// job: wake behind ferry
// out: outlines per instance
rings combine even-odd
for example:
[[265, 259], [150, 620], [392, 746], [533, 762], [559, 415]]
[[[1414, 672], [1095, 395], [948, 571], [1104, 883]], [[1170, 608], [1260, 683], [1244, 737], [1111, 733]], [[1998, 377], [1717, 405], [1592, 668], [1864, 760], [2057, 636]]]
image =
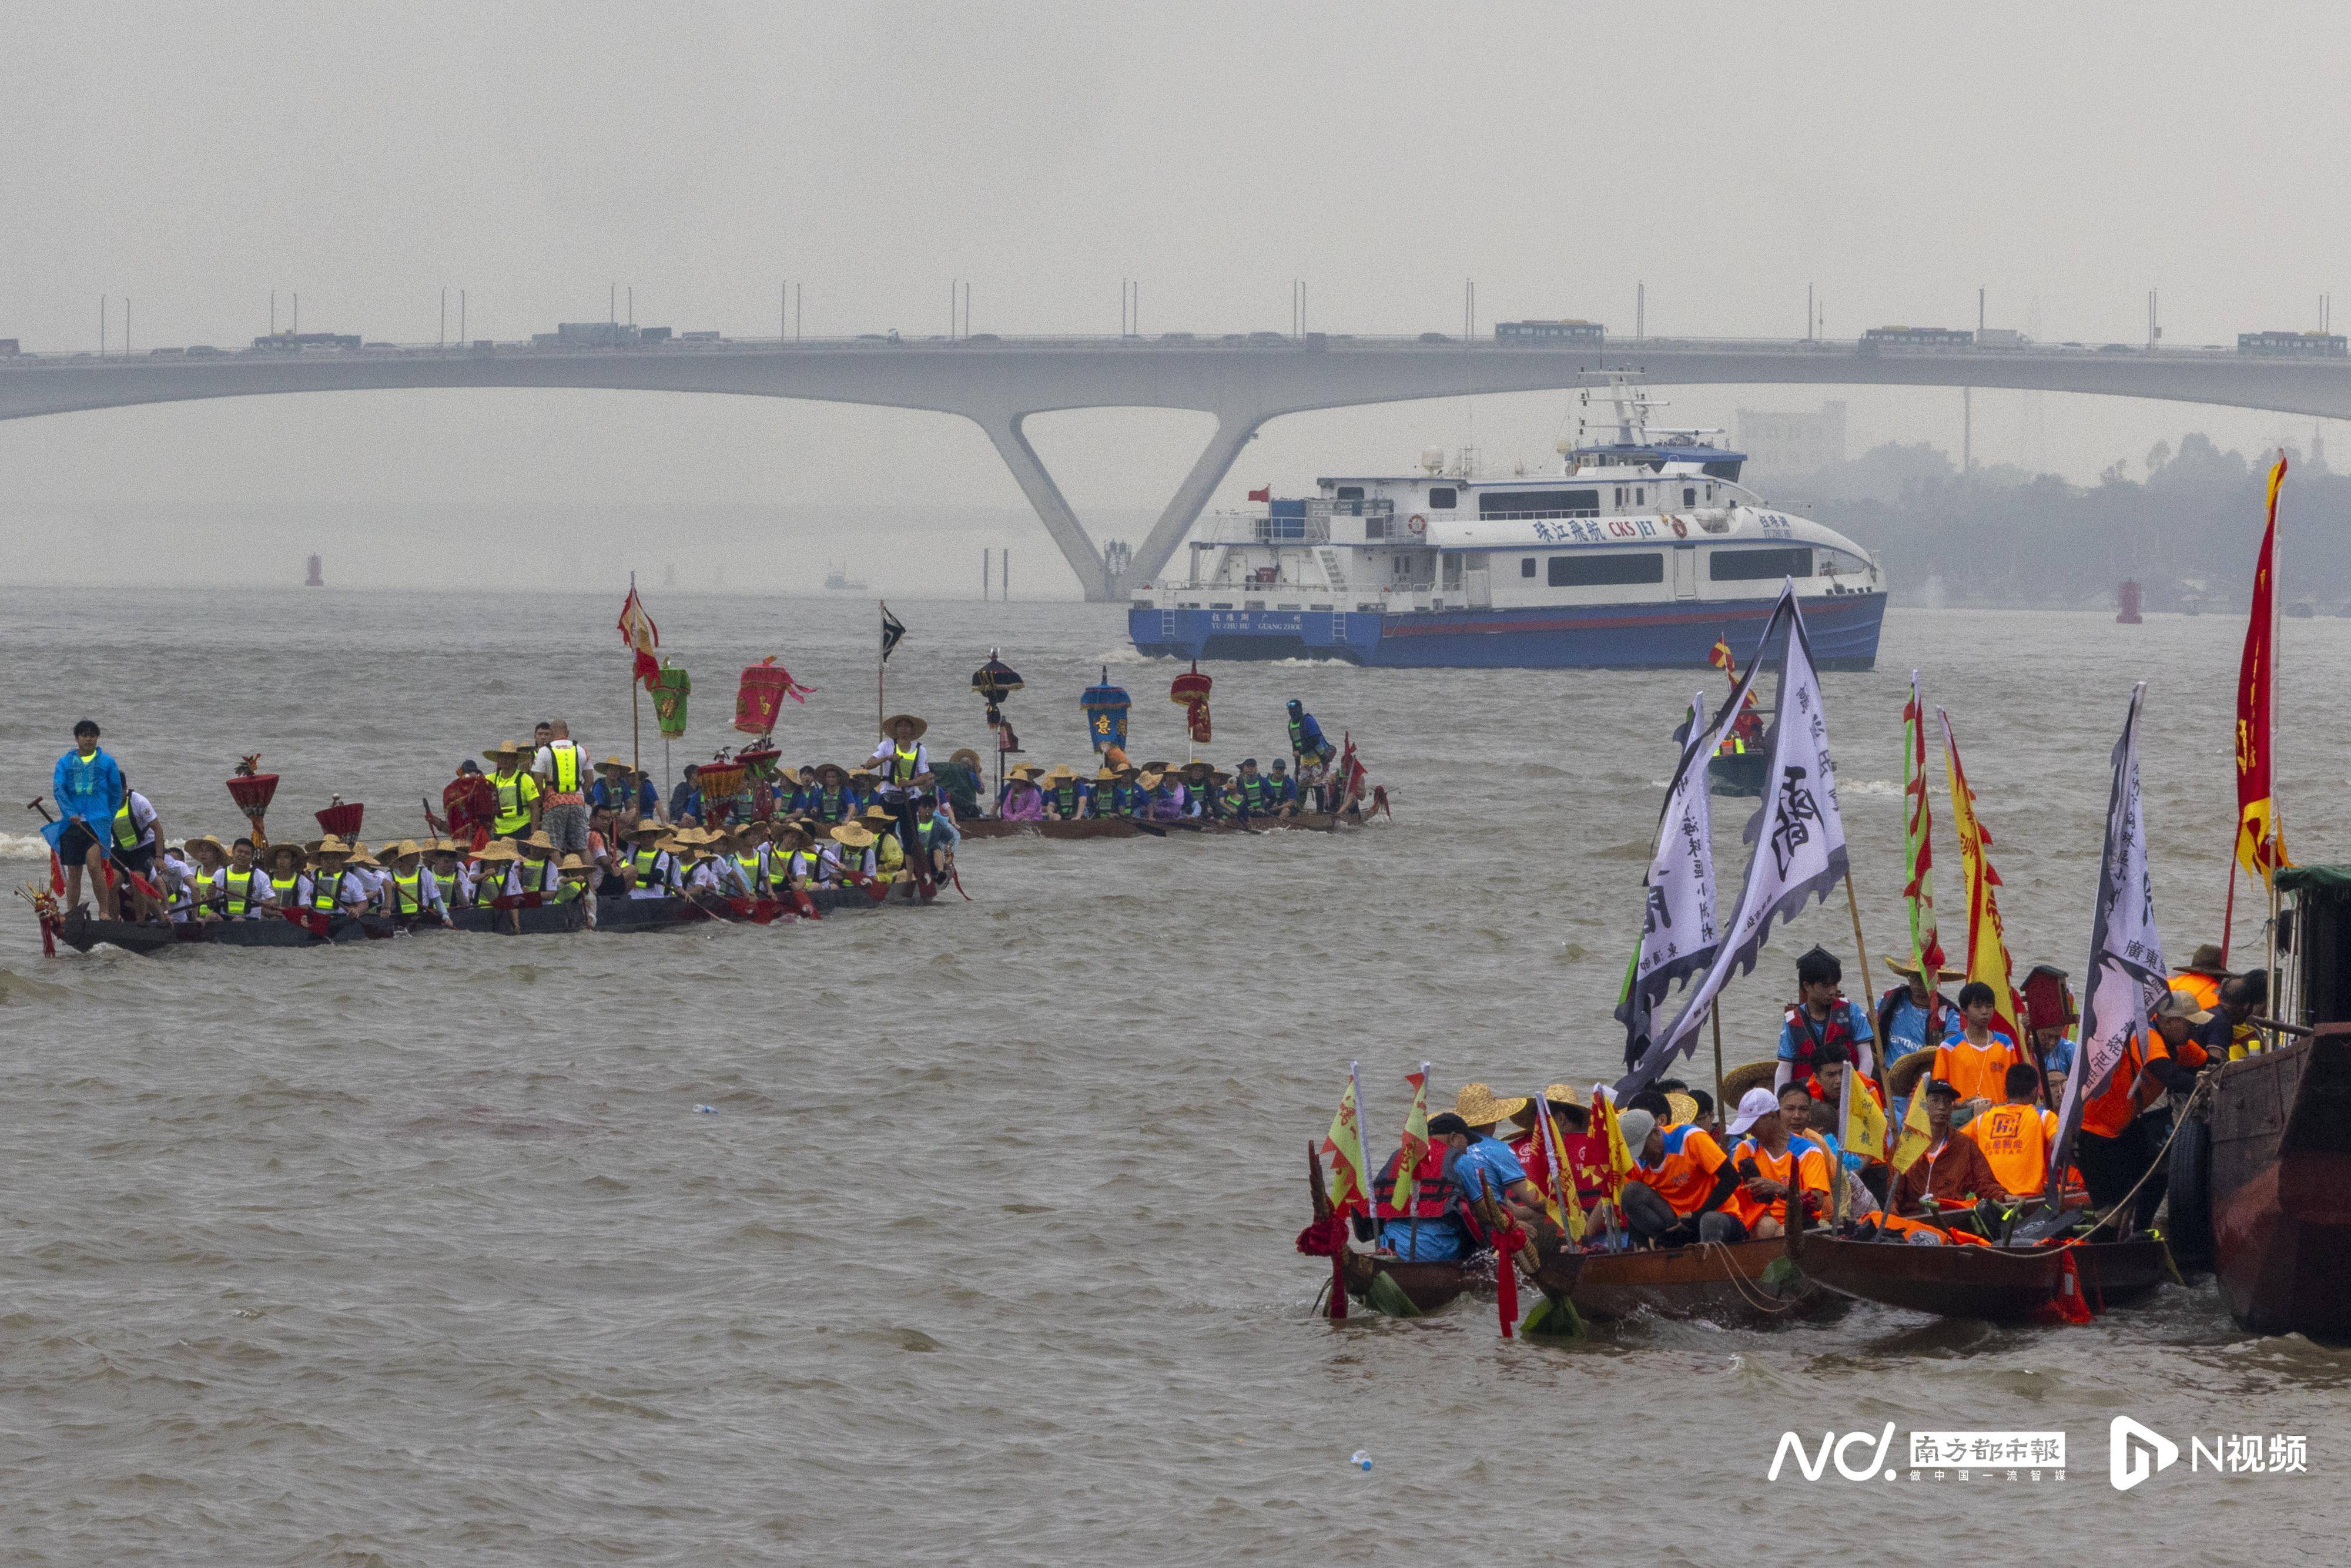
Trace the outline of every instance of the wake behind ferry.
[[1315, 497], [1266, 500], [1262, 509], [1213, 514], [1195, 528], [1186, 580], [1138, 586], [1130, 605], [1130, 638], [1142, 653], [1191, 659], [1332, 658], [1383, 667], [1704, 667], [1718, 638], [1746, 658], [1760, 640], [1784, 579], [1795, 580], [1819, 664], [1836, 669], [1873, 668], [1886, 598], [1882, 570], [1867, 550], [1824, 525], [1773, 507], [1738, 482], [1744, 456], [1712, 443], [1720, 431], [1650, 429], [1646, 414], [1657, 406], [1623, 375], [1610, 377], [1615, 440], [1569, 449], [1562, 475], [1486, 480], [1445, 472], [1432, 453], [1419, 476], [1321, 478]]

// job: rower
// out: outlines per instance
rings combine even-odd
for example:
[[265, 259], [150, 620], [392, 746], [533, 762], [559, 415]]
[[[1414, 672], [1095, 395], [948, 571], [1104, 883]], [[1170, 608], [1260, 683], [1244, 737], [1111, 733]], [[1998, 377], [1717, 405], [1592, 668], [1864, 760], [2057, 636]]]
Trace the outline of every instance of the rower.
[[309, 852], [315, 867], [308, 907], [312, 914], [329, 916], [339, 914], [357, 914], [367, 905], [371, 885], [365, 876], [352, 877], [348, 867], [354, 852], [351, 845], [330, 834]]
[[[2257, 970], [2225, 979], [2218, 988], [2218, 1002], [2204, 1004], [2214, 1011], [2213, 1019], [2197, 1029], [2192, 1038], [2212, 1061], [2238, 1061], [2266, 1049], [2260, 1030], [2251, 1020], [2267, 1000], [2267, 973]], [[2195, 1069], [2202, 1063], [2188, 1062], [2183, 1055], [2183, 1064]]]
[[[1939, 1046], [1960, 1031], [1956, 1005], [1928, 983], [1917, 964], [1902, 959], [1888, 959], [1886, 964], [1904, 982], [1886, 991], [1879, 999], [1876, 1020], [1877, 1038], [1884, 1042], [1884, 1063], [1888, 1068], [1912, 1051]], [[1937, 967], [1937, 985], [1966, 978], [1962, 972]]]
[[842, 882], [862, 883], [872, 879], [874, 868], [872, 848], [876, 841], [876, 836], [859, 822], [852, 821], [836, 826], [830, 831], [829, 837], [839, 848], [838, 876]]
[[536, 829], [541, 813], [540, 790], [536, 778], [519, 766], [524, 748], [511, 740], [488, 749], [486, 754], [495, 766], [489, 778], [494, 796], [493, 817], [489, 827], [494, 837], [507, 839], [517, 838]]
[[1729, 1211], [1750, 1239], [1765, 1239], [1783, 1235], [1790, 1218], [1789, 1204], [1792, 1194], [1802, 1213], [1816, 1216], [1828, 1207], [1830, 1176], [1824, 1151], [1811, 1140], [1792, 1138], [1782, 1110], [1782, 1103], [1772, 1091], [1758, 1087], [1744, 1093], [1729, 1128], [1740, 1139], [1729, 1156], [1741, 1181], [1729, 1201]]
[[906, 872], [907, 859], [903, 842], [896, 831], [896, 821], [889, 810], [878, 804], [868, 808], [859, 821], [874, 837], [872, 854], [872, 873], [879, 881], [898, 882]]
[[2221, 948], [2216, 945], [2208, 943], [2197, 946], [2188, 963], [2169, 977], [2169, 988], [2188, 992], [2199, 1009], [2210, 1010], [2220, 1006], [2222, 983], [2230, 977]]
[[223, 913], [231, 919], [257, 919], [264, 914], [273, 898], [269, 879], [255, 862], [256, 847], [250, 838], [239, 837], [230, 846], [228, 862], [220, 877], [224, 897]]
[[1428, 1145], [1413, 1170], [1414, 1188], [1410, 1209], [1398, 1209], [1393, 1200], [1403, 1148], [1390, 1155], [1373, 1183], [1374, 1213], [1381, 1222], [1379, 1244], [1383, 1251], [1407, 1261], [1455, 1260], [1468, 1256], [1483, 1238], [1457, 1175], [1463, 1154], [1470, 1145], [1468, 1128], [1458, 1115], [1447, 1111], [1427, 1120]]
[[516, 841], [523, 858], [517, 870], [517, 891], [538, 894], [543, 902], [559, 890], [560, 883], [559, 865], [554, 854], [555, 845], [544, 830], [536, 830], [527, 836]]
[[1246, 758], [1240, 763], [1233, 783], [1235, 800], [1235, 813], [1244, 823], [1252, 818], [1273, 815], [1274, 804], [1270, 779], [1259, 773], [1256, 758]]
[[719, 833], [716, 846], [716, 879], [721, 892], [729, 896], [754, 900], [765, 896], [768, 889], [767, 869], [760, 852], [760, 845], [751, 837], [748, 829], [738, 824]]
[[628, 896], [632, 899], [646, 899], [670, 896], [675, 892], [678, 878], [674, 856], [662, 845], [666, 831], [658, 822], [643, 819], [630, 831], [631, 851], [622, 869], [629, 883]]
[[1543, 1215], [1542, 1199], [1508, 1145], [1494, 1136], [1498, 1125], [1529, 1105], [1526, 1097], [1498, 1098], [1485, 1083], [1474, 1082], [1465, 1085], [1457, 1097], [1454, 1113], [1466, 1125], [1466, 1140], [1454, 1173], [1470, 1200], [1489, 1192], [1508, 1212], [1514, 1211], [1521, 1220], [1535, 1221]]
[[225, 852], [217, 838], [205, 833], [185, 841], [178, 867], [172, 871], [152, 866], [161, 877], [174, 878], [181, 883], [182, 894], [166, 913], [176, 919], [211, 920], [220, 916], [225, 900], [223, 873], [226, 860]]
[[1188, 795], [1192, 805], [1191, 814], [1205, 820], [1221, 820], [1226, 814], [1213, 766], [1205, 760], [1195, 759], [1186, 765], [1182, 786]]
[[1629, 1109], [1620, 1118], [1620, 1129], [1635, 1163], [1620, 1195], [1627, 1225], [1636, 1237], [1667, 1247], [1694, 1242], [1733, 1242], [1748, 1239], [1743, 1222], [1724, 1208], [1739, 1187], [1740, 1176], [1717, 1142], [1695, 1124], [1662, 1125], [1649, 1110]]
[[[391, 906], [391, 873], [383, 862], [361, 842], [354, 841], [351, 857], [346, 870], [346, 885], [364, 885], [367, 903], [358, 913], [388, 913]], [[389, 842], [382, 846], [386, 858], [392, 854], [395, 846]]]
[[511, 840], [498, 839], [486, 845], [474, 856], [474, 904], [477, 907], [493, 907], [500, 900], [516, 896], [521, 890], [520, 878], [515, 873], [522, 857]]
[[1045, 812], [1045, 800], [1038, 780], [1041, 771], [1036, 764], [1024, 762], [1015, 766], [1010, 769], [998, 802], [998, 820], [1019, 821], [1042, 821]]
[[271, 903], [277, 911], [292, 911], [306, 907], [310, 896], [310, 878], [302, 871], [307, 857], [300, 845], [290, 843], [273, 844], [266, 858], [269, 866]]
[[[122, 782], [123, 799], [112, 820], [112, 855], [116, 864], [133, 875], [152, 880], [154, 858], [163, 840], [159, 816], [149, 798], [127, 784], [127, 777]], [[139, 891], [135, 881], [130, 884], [136, 906], [146, 918], [161, 918], [163, 912], [152, 897]]]
[[1267, 784], [1270, 814], [1281, 817], [1295, 816], [1299, 808], [1300, 798], [1297, 782], [1288, 776], [1288, 765], [1282, 758], [1277, 758], [1272, 760]]
[[1075, 821], [1096, 814], [1092, 789], [1068, 765], [1056, 765], [1043, 779], [1047, 813], [1056, 821]]
[[470, 884], [460, 860], [455, 841], [442, 839], [426, 847], [424, 861], [433, 876], [444, 913], [454, 906], [463, 906], [471, 901]]
[[2003, 1207], [2015, 1201], [1973, 1138], [1953, 1135], [1952, 1115], [1961, 1098], [1961, 1091], [1948, 1080], [1933, 1079], [1924, 1089], [1929, 1126], [1928, 1149], [1897, 1176], [1891, 1197], [1893, 1212], [1898, 1217], [1931, 1218], [1985, 1201]]
[[423, 863], [423, 850], [413, 840], [403, 840], [392, 847], [387, 912], [396, 917], [413, 919], [434, 915], [447, 920], [446, 899], [437, 876]]
[[1091, 781], [1093, 815], [1102, 819], [1126, 818], [1132, 812], [1134, 792], [1117, 769], [1105, 764], [1099, 768]]
[[1962, 1102], [1974, 1114], [2003, 1100], [2002, 1087], [2007, 1068], [2023, 1060], [2022, 1051], [2009, 1035], [1989, 1028], [1997, 1011], [1997, 998], [1990, 984], [1972, 980], [1960, 988], [1958, 1000], [1962, 1026], [1961, 1036], [1937, 1047], [1931, 1076], [1958, 1086]]
[[1800, 999], [1787, 1009], [1778, 1045], [1774, 1085], [1810, 1080], [1815, 1057], [1829, 1044], [1840, 1044], [1865, 1073], [1869, 1072], [1874, 1031], [1867, 1013], [1861, 1006], [1842, 997], [1840, 960], [1818, 945], [1796, 961]]
[[855, 812], [856, 805], [848, 789], [848, 776], [837, 764], [825, 763], [814, 769], [819, 785], [808, 805], [808, 814], [827, 828], [848, 821]]
[[1144, 810], [1150, 820], [1163, 821], [1187, 820], [1196, 815], [1196, 809], [1190, 800], [1185, 785], [1171, 773], [1145, 770], [1136, 781], [1144, 797]]
[[982, 783], [980, 757], [976, 750], [967, 747], [955, 750], [946, 765], [935, 767], [936, 789], [952, 815], [963, 820], [976, 820], [983, 815], [978, 802]]
[[575, 852], [566, 855], [559, 865], [559, 885], [549, 902], [559, 906], [585, 901], [588, 911], [588, 922], [592, 926], [594, 904], [591, 884], [597, 869], [581, 856]]
[[814, 848], [812, 837], [805, 824], [796, 821], [784, 824], [778, 831], [770, 870], [773, 885], [785, 893], [799, 892], [816, 884], [819, 857]]
[[[1844, 1196], [1844, 1213], [1862, 1214], [1882, 1207], [1876, 1190], [1862, 1181], [1858, 1173], [1867, 1162], [1860, 1153], [1844, 1151], [1838, 1132], [1838, 1108], [1844, 1086], [1842, 1072], [1844, 1063], [1823, 1061], [1816, 1065], [1815, 1083], [1782, 1085], [1777, 1091], [1782, 1116], [1792, 1143], [1818, 1146], [1830, 1174], [1832, 1199], [1841, 1190]], [[1824, 1069], [1837, 1078], [1832, 1098], [1819, 1099], [1817, 1082]]]
[[2004, 1103], [1979, 1113], [1961, 1131], [1974, 1141], [2001, 1186], [2016, 1199], [2038, 1198], [2045, 1190], [2050, 1150], [2059, 1133], [2056, 1113], [2037, 1104], [2038, 1071], [2027, 1062], [2010, 1066], [2003, 1081]]
[[43, 831], [67, 873], [66, 910], [72, 911], [81, 906], [81, 883], [86, 868], [102, 916], [110, 920], [120, 918], [120, 905], [106, 868], [113, 819], [124, 802], [126, 786], [115, 759], [99, 747], [100, 728], [87, 717], [73, 727], [73, 748], [61, 755], [53, 769], [52, 790], [59, 819]]

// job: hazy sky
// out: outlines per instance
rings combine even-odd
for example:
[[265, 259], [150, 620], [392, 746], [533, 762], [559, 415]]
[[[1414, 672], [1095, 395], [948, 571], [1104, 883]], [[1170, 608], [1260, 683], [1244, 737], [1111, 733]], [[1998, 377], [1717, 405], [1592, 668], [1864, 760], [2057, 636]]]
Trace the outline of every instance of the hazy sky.
[[[246, 342], [301, 294], [303, 326], [413, 342], [435, 338], [442, 287], [466, 289], [470, 335], [512, 338], [605, 313], [608, 285], [632, 286], [640, 322], [772, 335], [780, 281], [799, 282], [809, 332], [945, 331], [950, 279], [971, 280], [975, 330], [1115, 331], [1121, 279], [1140, 279], [1143, 331], [1287, 329], [1290, 279], [1308, 281], [1311, 326], [1334, 332], [1458, 329], [1463, 279], [1477, 279], [1480, 319], [1582, 315], [1627, 331], [1642, 281], [1653, 333], [1797, 334], [1812, 282], [1835, 336], [1879, 322], [1972, 324], [1981, 285], [1991, 322], [2085, 341], [2143, 340], [2146, 290], [2159, 287], [2168, 341], [2220, 342], [2250, 327], [2309, 327], [2351, 243], [2351, 210], [2332, 198], [2351, 103], [2321, 87], [2351, 37], [2339, 8], [1791, 5], [6, 5], [10, 108], [0, 170], [0, 333], [39, 350], [96, 347], [100, 294], [132, 299], [132, 346]], [[637, 505], [799, 508], [778, 557], [850, 555], [881, 582], [929, 552], [977, 553], [920, 525], [946, 507], [1016, 512], [1021, 497], [975, 427], [947, 417], [747, 399], [503, 391], [245, 400], [46, 418], [0, 426], [7, 574], [34, 579], [47, 527], [93, 507], [149, 519], [178, 507], [301, 510], [331, 550], [337, 511]], [[1270, 425], [1227, 486], [1299, 486], [1331, 469], [1404, 465], [1424, 446], [1474, 440], [1489, 463], [1547, 460], [1569, 400], [1547, 394], [1297, 415]], [[2308, 422], [2168, 404], [1988, 392], [1976, 397], [1976, 455], [2092, 476], [2109, 461], [2198, 427], [2233, 445], [2308, 434]], [[1080, 509], [1134, 538], [1186, 467], [1207, 425], [1198, 415], [1113, 412], [1051, 416], [1031, 429]], [[1959, 440], [1958, 392], [1852, 392], [1854, 440]], [[1812, 388], [1677, 390], [1675, 413], [1726, 424], [1738, 406], [1811, 407]], [[130, 522], [152, 573], [261, 570], [231, 549], [182, 557], [167, 523]], [[1014, 517], [998, 533], [1048, 575], [1043, 530]], [[828, 538], [826, 512], [900, 517]]]

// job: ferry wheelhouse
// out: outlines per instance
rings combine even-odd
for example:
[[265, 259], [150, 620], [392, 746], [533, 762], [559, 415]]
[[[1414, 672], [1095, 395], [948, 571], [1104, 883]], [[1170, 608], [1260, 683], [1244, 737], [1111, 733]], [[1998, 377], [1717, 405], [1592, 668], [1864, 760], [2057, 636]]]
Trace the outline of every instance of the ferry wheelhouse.
[[1184, 579], [1138, 586], [1130, 605], [1130, 637], [1141, 653], [1190, 659], [1332, 658], [1392, 667], [1703, 667], [1719, 638], [1744, 662], [1759, 641], [1784, 580], [1796, 583], [1818, 662], [1831, 668], [1872, 668], [1886, 603], [1885, 576], [1871, 554], [1833, 528], [1772, 507], [1739, 482], [1744, 455], [1711, 443], [1718, 431], [1649, 429], [1650, 402], [1619, 379], [1610, 390], [1616, 402], [1615, 441], [1573, 447], [1558, 475], [1484, 480], [1445, 471], [1432, 455], [1418, 476], [1321, 478], [1315, 497], [1266, 501], [1259, 509], [1210, 515], [1196, 527]]

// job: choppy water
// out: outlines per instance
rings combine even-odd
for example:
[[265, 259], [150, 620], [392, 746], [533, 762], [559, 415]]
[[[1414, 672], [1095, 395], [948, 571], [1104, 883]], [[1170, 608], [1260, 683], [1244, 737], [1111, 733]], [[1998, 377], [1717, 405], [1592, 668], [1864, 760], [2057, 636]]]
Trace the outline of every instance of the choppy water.
[[[2079, 1330], [1996, 1331], [1863, 1309], [1836, 1323], [1764, 1333], [1639, 1323], [1576, 1350], [1499, 1343], [1489, 1311], [1412, 1325], [1309, 1317], [1322, 1272], [1290, 1248], [1307, 1210], [1301, 1160], [1358, 1057], [1375, 1129], [1401, 1121], [1400, 1072], [1427, 1056], [1442, 1090], [1600, 1076], [1674, 720], [1706, 676], [1216, 667], [1217, 755], [1277, 752], [1285, 696], [1353, 734], [1395, 799], [1395, 824], [1350, 834], [971, 846], [962, 900], [799, 927], [628, 938], [413, 940], [320, 952], [40, 958], [29, 917], [0, 925], [7, 1229], [0, 1272], [0, 1557], [9, 1562], [1364, 1562], [1442, 1554], [1485, 1562], [2006, 1561], [2025, 1553], [2337, 1563], [2351, 1354], [2239, 1335], [2204, 1286]], [[282, 773], [281, 834], [335, 791], [369, 802], [369, 840], [408, 831], [456, 759], [556, 713], [600, 756], [629, 737], [616, 595], [91, 594], [0, 592], [0, 774], [13, 800], [42, 790], [73, 720], [88, 713], [175, 834], [238, 825], [221, 782], [244, 750]], [[2150, 679], [2147, 787], [2166, 941], [2180, 951], [2217, 935], [2233, 810], [2229, 750], [2237, 625], [2226, 620], [1896, 612], [1877, 673], [1824, 677], [1872, 950], [1899, 946], [1899, 709], [1913, 664], [1954, 714], [2003, 875], [2016, 957], [2081, 968], [2110, 747], [2134, 678]], [[967, 678], [995, 643], [1031, 683], [1012, 710], [1034, 755], [1077, 757], [1076, 695], [1106, 657], [1136, 696], [1136, 755], [1181, 754], [1166, 668], [1126, 657], [1115, 610], [910, 603], [891, 689], [946, 747], [984, 738]], [[770, 652], [820, 692], [786, 727], [788, 758], [846, 758], [872, 734], [870, 605], [655, 595], [666, 641], [698, 678], [696, 755], [725, 739], [735, 671]], [[2064, 1483], [1764, 1481], [1780, 1432], [1917, 1427], [2066, 1430], [2074, 1465]], [[2301, 859], [2348, 858], [2331, 697], [2351, 674], [2351, 623], [2288, 623], [2283, 770], [2289, 834]], [[2126, 1498], [2105, 1482], [2106, 1421], [2126, 1412], [2171, 1435], [2305, 1434], [2311, 1474], [2219, 1478], [2178, 1468]], [[1817, 938], [1852, 957], [1842, 903], [1803, 917], [1727, 1007], [1733, 1061], [1768, 1051], [1788, 958]], [[1959, 881], [1938, 786], [1946, 905]], [[38, 869], [2, 839], [11, 884]]]

